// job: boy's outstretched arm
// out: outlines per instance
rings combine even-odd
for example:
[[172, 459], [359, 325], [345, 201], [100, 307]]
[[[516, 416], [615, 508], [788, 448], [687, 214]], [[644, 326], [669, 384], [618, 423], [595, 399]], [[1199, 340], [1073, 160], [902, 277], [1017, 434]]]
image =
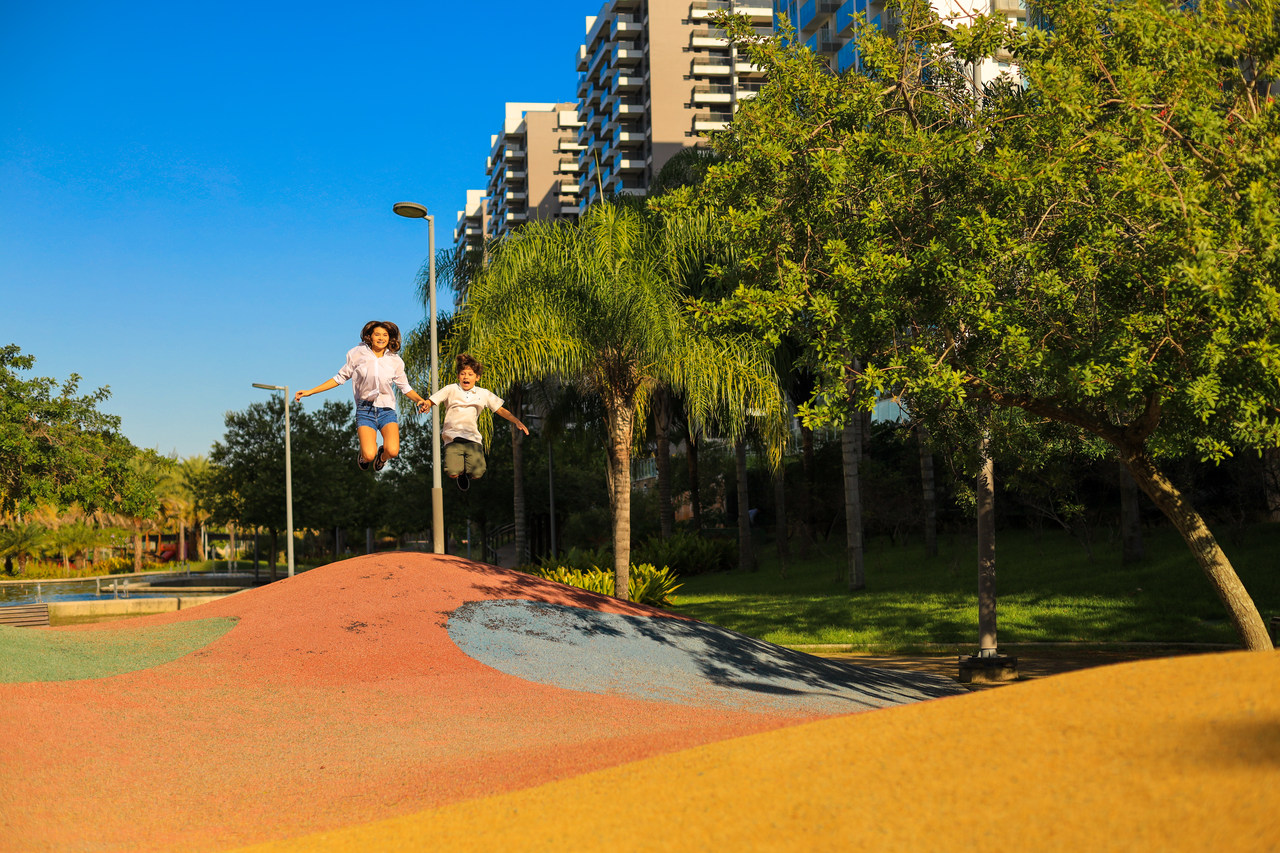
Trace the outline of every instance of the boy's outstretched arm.
[[500, 416], [512, 423], [526, 435], [528, 435], [529, 431], [522, 421], [511, 413], [505, 407], [501, 407], [495, 412]]

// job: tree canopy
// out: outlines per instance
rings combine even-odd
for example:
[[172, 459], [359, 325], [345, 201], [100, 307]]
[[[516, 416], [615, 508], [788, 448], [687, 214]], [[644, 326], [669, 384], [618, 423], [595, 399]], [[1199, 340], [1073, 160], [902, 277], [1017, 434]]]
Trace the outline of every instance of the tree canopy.
[[11, 344], [0, 349], [0, 513], [25, 513], [44, 503], [62, 509], [77, 504], [87, 512], [105, 508], [133, 515], [147, 515], [155, 510], [154, 480], [138, 476], [138, 469], [131, 464], [139, 452], [119, 431], [120, 419], [98, 409], [110, 396], [106, 387], [84, 395], [79, 392], [80, 377], [73, 373], [63, 383], [48, 377], [24, 378], [23, 373], [34, 369], [35, 357], [22, 354], [20, 348]]
[[[769, 82], [714, 142], [725, 161], [709, 170], [706, 199], [722, 213], [746, 263], [770, 273], [767, 282], [745, 282], [731, 298], [702, 305], [710, 319], [748, 324], [769, 339], [799, 333], [821, 383], [804, 414], [821, 419], [851, 391], [864, 406], [885, 391], [903, 395], [919, 417], [982, 401], [1073, 426], [1105, 441], [1184, 536], [1250, 647], [1270, 646], [1255, 608], [1201, 518], [1158, 468], [1161, 456], [1191, 451], [1208, 460], [1280, 444], [1280, 194], [1280, 112], [1266, 87], [1277, 77], [1275, 4], [1211, 0], [1187, 7], [1150, 0], [1046, 0], [1038, 5], [1050, 28], [1007, 30], [999, 19], [947, 27], [923, 0], [901, 0], [896, 32], [862, 31], [864, 74], [831, 75], [806, 49], [734, 32], [753, 61], [767, 69]], [[969, 82], [972, 61], [1011, 49], [1023, 74], [976, 92]]]

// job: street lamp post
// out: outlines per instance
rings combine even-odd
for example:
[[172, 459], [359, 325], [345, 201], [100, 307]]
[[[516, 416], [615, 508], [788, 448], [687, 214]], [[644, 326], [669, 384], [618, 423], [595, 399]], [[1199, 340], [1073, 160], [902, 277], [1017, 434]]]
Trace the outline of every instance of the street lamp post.
[[[428, 225], [429, 237], [429, 288], [430, 366], [431, 394], [435, 395], [439, 387], [437, 324], [434, 216], [430, 214], [424, 205], [411, 202], [400, 202], [393, 205], [393, 211], [398, 215], [409, 218], [425, 219]], [[433, 550], [436, 554], [444, 554], [443, 495], [440, 458], [441, 452], [440, 418], [432, 413], [432, 454], [433, 476], [432, 498]]]
[[278, 390], [284, 392], [285, 450], [286, 485], [287, 567], [288, 576], [293, 577], [295, 573], [294, 542], [293, 527], [293, 507], [291, 481], [291, 457], [289, 408], [290, 404], [289, 390], [288, 386], [283, 386], [253, 383], [253, 387], [266, 390]]

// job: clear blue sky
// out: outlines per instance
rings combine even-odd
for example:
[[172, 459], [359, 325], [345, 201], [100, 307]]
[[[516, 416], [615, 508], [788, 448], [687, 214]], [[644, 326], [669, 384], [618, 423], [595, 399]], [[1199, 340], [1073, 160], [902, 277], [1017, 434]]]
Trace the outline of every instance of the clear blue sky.
[[[500, 130], [506, 101], [575, 101], [577, 47], [599, 2], [381, 2], [231, 2], [198, 6], [142, 0], [128, 3], [25, 3], [0, 1], [0, 344], [15, 343], [37, 359], [35, 376], [82, 375], [82, 389], [110, 386], [105, 410], [122, 418], [122, 430], [136, 445], [187, 456], [206, 453], [223, 434], [225, 414], [266, 398], [251, 382], [309, 388], [334, 375], [366, 319], [389, 319], [406, 331], [425, 318], [413, 281], [427, 254], [427, 225], [392, 214], [394, 201], [418, 201], [436, 214], [437, 247], [448, 247], [466, 188], [483, 188], [490, 135]], [[303, 403], [350, 399], [349, 385]]]

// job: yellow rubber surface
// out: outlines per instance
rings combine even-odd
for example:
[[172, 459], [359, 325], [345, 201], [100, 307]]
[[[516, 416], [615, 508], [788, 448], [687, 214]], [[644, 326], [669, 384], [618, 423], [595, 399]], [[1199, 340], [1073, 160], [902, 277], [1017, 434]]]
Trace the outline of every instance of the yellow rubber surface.
[[815, 722], [705, 745], [532, 788], [335, 831], [246, 848], [257, 851], [538, 850], [1183, 851], [1280, 851], [1280, 653], [1235, 653], [1154, 660], [1092, 669], [962, 696]]

